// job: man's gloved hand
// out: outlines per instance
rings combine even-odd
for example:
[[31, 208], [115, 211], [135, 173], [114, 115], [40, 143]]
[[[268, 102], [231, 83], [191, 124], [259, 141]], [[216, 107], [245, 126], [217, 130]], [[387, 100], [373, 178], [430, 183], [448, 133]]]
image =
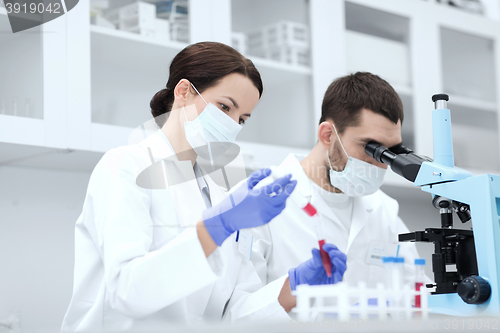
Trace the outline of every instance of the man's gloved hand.
[[205, 226], [215, 243], [220, 246], [226, 238], [236, 231], [241, 229], [261, 226], [269, 222], [285, 208], [286, 200], [295, 188], [297, 181], [290, 181], [291, 175], [280, 178], [268, 185], [258, 188], [254, 188], [260, 181], [271, 174], [271, 169], [262, 169], [256, 171], [250, 175], [246, 182], [239, 187], [219, 204], [208, 209], [203, 212], [203, 218]]
[[334, 284], [341, 281], [346, 268], [346, 255], [342, 252], [334, 245], [329, 243], [324, 243], [323, 248], [328, 254], [330, 258], [332, 266], [332, 276], [328, 277], [323, 266], [321, 255], [319, 249], [312, 249], [312, 258], [302, 263], [298, 266], [289, 270], [289, 278], [291, 289], [295, 290], [297, 285], [302, 284], [317, 285], [330, 284]]

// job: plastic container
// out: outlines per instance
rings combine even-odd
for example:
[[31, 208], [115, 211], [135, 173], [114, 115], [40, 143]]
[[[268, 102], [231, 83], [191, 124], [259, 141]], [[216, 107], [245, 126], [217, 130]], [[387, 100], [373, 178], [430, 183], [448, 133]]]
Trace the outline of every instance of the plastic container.
[[169, 17], [171, 32], [171, 36], [172, 40], [180, 42], [188, 43], [190, 38], [189, 26], [188, 9], [188, 5], [187, 1], [181, 0], [177, 1], [173, 1], [171, 11]]
[[156, 6], [152, 4], [138, 1], [115, 9], [109, 10], [105, 12], [105, 18], [110, 22], [118, 27], [118, 29], [126, 31], [140, 33], [146, 30], [151, 31], [155, 31], [156, 10]]
[[265, 50], [265, 58], [289, 64], [297, 66], [310, 66], [310, 61], [309, 48], [302, 47], [286, 46], [282, 46], [280, 47], [271, 47]]
[[258, 30], [247, 34], [248, 46], [248, 54], [294, 65], [309, 66], [310, 62], [310, 54], [309, 27], [305, 24], [288, 21], [279, 21], [265, 26]]
[[265, 49], [271, 47], [277, 47], [285, 46], [309, 48], [309, 27], [305, 24], [282, 20], [275, 23], [264, 26], [258, 30], [248, 34], [250, 48]]
[[186, 15], [188, 14], [188, 10], [187, 3], [183, 2], [179, 3], [178, 1], [168, 0], [162, 0], [164, 1], [159, 1], [155, 3], [156, 7], [156, 12], [158, 17], [166, 19], [169, 19], [172, 12], [176, 14]]

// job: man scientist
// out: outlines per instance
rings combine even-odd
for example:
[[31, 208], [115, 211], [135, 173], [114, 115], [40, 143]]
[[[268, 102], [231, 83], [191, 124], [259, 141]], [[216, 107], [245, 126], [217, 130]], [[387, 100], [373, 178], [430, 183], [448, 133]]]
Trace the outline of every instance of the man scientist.
[[318, 239], [334, 244], [347, 255], [347, 268], [342, 280], [355, 287], [359, 281], [365, 281], [370, 288], [386, 281], [381, 257], [398, 255], [405, 258], [405, 283], [411, 283], [414, 276], [414, 259], [419, 257], [414, 243], [403, 243], [398, 246], [398, 234], [410, 232], [398, 215], [398, 203], [380, 190], [387, 168], [385, 164], [378, 162], [365, 153], [365, 145], [373, 140], [389, 148], [402, 143], [401, 126], [404, 116], [402, 103], [397, 93], [390, 84], [376, 75], [363, 71], [336, 79], [327, 89], [322, 104], [322, 113], [317, 133], [317, 142], [310, 153], [304, 158], [290, 154], [276, 170], [282, 173], [291, 173], [298, 183], [295, 190], [305, 195], [316, 209], [321, 219], [320, 226], [314, 226], [311, 218], [289, 200], [282, 213], [265, 226], [251, 229], [254, 239], [251, 259], [264, 285], [270, 283], [310, 257], [312, 248], [318, 248]]

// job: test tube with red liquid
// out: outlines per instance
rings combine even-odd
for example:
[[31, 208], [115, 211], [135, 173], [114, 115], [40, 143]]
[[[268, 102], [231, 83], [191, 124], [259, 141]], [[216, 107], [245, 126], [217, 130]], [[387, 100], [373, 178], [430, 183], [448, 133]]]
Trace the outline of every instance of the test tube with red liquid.
[[[322, 260], [325, 271], [328, 277], [332, 277], [332, 269], [331, 262], [330, 258], [328, 254], [323, 248], [325, 241], [322, 236], [321, 227], [321, 220], [319, 215], [316, 209], [298, 189], [296, 188], [288, 198], [297, 206], [303, 210], [306, 214], [314, 219], [315, 228]], [[280, 172], [274, 167], [271, 168], [272, 172], [271, 175], [275, 180], [285, 175]]]
[[[420, 291], [424, 283], [425, 269], [425, 259], [415, 259], [414, 264], [415, 262], [415, 291]], [[415, 299], [415, 307], [420, 309], [421, 305], [421, 296], [416, 294]]]

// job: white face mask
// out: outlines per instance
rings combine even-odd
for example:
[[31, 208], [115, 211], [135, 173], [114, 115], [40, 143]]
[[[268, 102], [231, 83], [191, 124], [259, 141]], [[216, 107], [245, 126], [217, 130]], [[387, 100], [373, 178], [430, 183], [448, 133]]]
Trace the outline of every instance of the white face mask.
[[342, 148], [348, 159], [347, 163], [343, 171], [340, 172], [333, 170], [330, 160], [329, 153], [327, 149], [327, 159], [330, 166], [330, 179], [331, 185], [337, 188], [349, 196], [354, 197], [358, 197], [375, 193], [381, 187], [387, 170], [349, 156], [346, 151], [342, 143], [334, 125], [332, 125]]
[[[210, 148], [210, 143], [233, 143], [242, 126], [237, 123], [213, 104], [207, 103], [191, 82], [191, 84], [195, 90], [207, 105], [197, 118], [192, 121], [188, 121], [184, 108], [183, 109], [186, 120], [184, 123], [186, 139], [196, 153], [206, 159], [210, 159], [213, 164], [212, 151]], [[230, 146], [229, 145], [216, 145], [218, 153], [223, 153], [221, 148]]]

